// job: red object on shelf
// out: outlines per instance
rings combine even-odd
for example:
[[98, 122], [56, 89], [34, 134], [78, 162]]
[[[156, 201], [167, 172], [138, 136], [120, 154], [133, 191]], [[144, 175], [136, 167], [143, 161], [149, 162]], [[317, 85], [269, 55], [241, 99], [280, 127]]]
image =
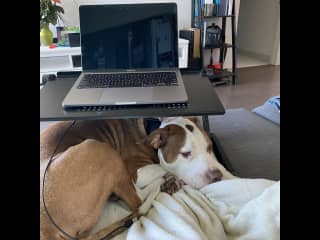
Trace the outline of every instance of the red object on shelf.
[[51, 44], [50, 46], [49, 44], [49, 48], [52, 48], [50, 49], [55, 48], [56, 48], [56, 45], [55, 44]]
[[213, 72], [216, 74], [221, 73], [221, 72], [223, 68], [222, 63], [216, 63], [218, 64], [213, 64]]
[[217, 69], [221, 70], [222, 68], [222, 64], [220, 63], [216, 63], [218, 64], [213, 64], [213, 68], [216, 69]]
[[212, 69], [214, 74], [218, 74], [222, 72], [223, 68], [222, 63], [217, 63], [215, 64], [211, 64], [207, 65], [207, 69], [208, 68]]
[[221, 70], [222, 68], [222, 64], [220, 63], [216, 63], [218, 64], [209, 64], [208, 63], [207, 68], [217, 69], [215, 70]]

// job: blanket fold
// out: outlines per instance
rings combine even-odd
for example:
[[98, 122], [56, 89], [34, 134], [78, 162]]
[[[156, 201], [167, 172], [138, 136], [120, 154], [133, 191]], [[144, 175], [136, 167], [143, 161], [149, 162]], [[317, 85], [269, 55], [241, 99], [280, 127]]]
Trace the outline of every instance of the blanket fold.
[[[171, 196], [166, 193], [160, 192], [160, 186], [164, 181], [162, 177], [167, 173], [157, 164], [153, 164], [139, 169], [136, 187], [138, 194], [143, 201], [140, 211], [144, 216], [141, 217], [126, 231], [112, 239], [119, 240], [135, 240], [139, 239], [144, 240], [172, 240], [216, 240], [245, 240], [260, 240], [275, 240], [280, 239], [280, 181], [277, 182], [264, 179], [231, 179], [218, 182], [208, 185], [199, 190], [193, 189], [189, 186], [185, 186], [176, 193]], [[120, 219], [129, 214], [127, 207], [121, 200], [117, 203], [107, 203], [99, 222], [95, 227], [94, 231], [97, 231], [107, 225]]]

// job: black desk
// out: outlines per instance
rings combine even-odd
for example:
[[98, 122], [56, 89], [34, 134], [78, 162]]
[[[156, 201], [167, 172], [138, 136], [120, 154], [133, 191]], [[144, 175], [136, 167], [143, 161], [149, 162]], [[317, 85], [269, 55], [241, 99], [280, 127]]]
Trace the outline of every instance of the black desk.
[[54, 121], [77, 120], [85, 120], [113, 118], [161, 117], [184, 116], [190, 116], [203, 115], [203, 120], [204, 128], [209, 132], [208, 115], [222, 115], [226, 112], [223, 106], [208, 79], [200, 76], [200, 74], [186, 74], [182, 75], [189, 100], [187, 105], [176, 104], [172, 105], [154, 105], [143, 107], [135, 107], [131, 106], [127, 107], [123, 106], [101, 110], [70, 111], [64, 110], [61, 105], [62, 101], [75, 81], [79, 73], [74, 74], [60, 75], [55, 81], [48, 81], [40, 91], [40, 121]]

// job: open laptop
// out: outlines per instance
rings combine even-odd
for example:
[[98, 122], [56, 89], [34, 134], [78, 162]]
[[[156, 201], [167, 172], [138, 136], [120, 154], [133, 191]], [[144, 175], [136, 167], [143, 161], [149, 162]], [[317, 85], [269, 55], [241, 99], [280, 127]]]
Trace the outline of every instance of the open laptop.
[[177, 7], [175, 3], [159, 3], [153, 4], [82, 5], [79, 7], [82, 62], [83, 71], [61, 104], [66, 108], [71, 107], [146, 104], [181, 103], [188, 101], [183, 81], [178, 66], [178, 39], [177, 16]]

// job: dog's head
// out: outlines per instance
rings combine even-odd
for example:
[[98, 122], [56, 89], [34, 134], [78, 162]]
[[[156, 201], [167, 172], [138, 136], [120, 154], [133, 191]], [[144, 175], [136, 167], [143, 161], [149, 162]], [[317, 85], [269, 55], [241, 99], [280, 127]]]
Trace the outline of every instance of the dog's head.
[[208, 184], [224, 179], [231, 178], [232, 176], [217, 160], [214, 154], [211, 140], [201, 126], [197, 118], [186, 118], [178, 117], [176, 118], [168, 118], [162, 121], [160, 128], [152, 132], [147, 138], [148, 143], [154, 148], [158, 150], [158, 156], [162, 167], [184, 181], [187, 184], [195, 188], [199, 189]]

